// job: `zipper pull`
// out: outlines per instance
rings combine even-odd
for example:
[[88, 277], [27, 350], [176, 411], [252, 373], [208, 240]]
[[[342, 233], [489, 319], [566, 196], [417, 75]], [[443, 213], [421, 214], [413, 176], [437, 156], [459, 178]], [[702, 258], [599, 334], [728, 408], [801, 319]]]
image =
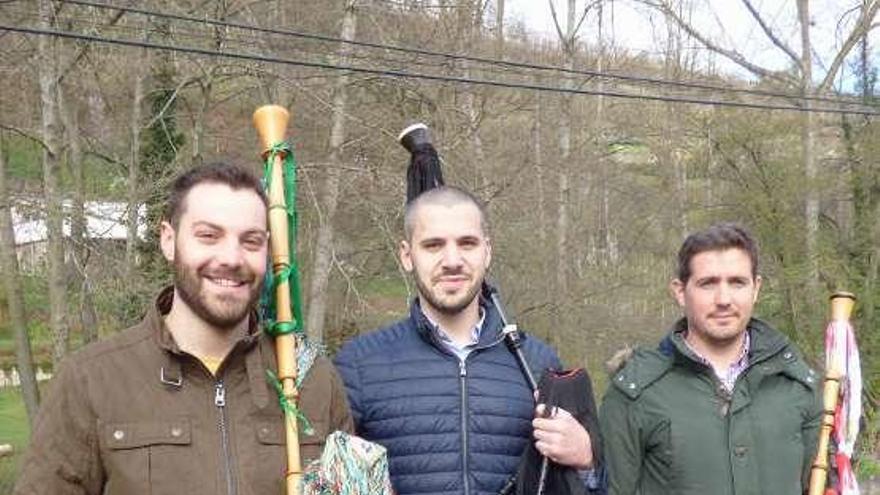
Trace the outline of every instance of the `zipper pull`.
[[464, 359], [459, 361], [460, 375], [462, 377], [466, 377], [467, 375], [466, 367]]
[[223, 407], [226, 405], [225, 396], [225, 389], [222, 382], [217, 382], [215, 386], [215, 399], [214, 397], [215, 406], [219, 407]]

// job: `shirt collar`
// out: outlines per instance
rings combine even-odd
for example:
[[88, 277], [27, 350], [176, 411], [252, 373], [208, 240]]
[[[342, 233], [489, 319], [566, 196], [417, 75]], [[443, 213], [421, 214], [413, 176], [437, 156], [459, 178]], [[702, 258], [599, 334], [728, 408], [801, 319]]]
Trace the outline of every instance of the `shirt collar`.
[[[750, 333], [747, 329], [744, 333], [743, 345], [736, 360], [730, 364], [727, 370], [716, 370], [706, 358], [702, 355], [688, 342], [686, 338], [682, 339], [687, 347], [697, 359], [701, 363], [711, 368], [722, 384], [728, 391], [732, 391], [734, 385], [737, 379], [748, 366], [749, 362], [749, 354], [751, 347], [751, 340]], [[682, 337], [686, 337], [688, 331], [684, 330]]]
[[448, 332], [435, 322], [423, 311], [423, 314], [429, 323], [434, 333], [442, 344], [455, 349], [462, 349], [475, 346], [479, 343], [480, 338], [485, 319], [485, 312], [483, 308], [479, 306], [479, 318], [471, 332], [470, 341], [463, 345], [458, 344], [451, 336]]

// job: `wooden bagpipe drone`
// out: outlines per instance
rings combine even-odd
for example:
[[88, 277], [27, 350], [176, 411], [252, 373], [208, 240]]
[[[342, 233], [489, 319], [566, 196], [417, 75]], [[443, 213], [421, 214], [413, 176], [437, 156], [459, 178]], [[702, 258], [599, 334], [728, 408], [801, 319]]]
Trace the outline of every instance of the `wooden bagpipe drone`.
[[311, 428], [308, 420], [297, 407], [299, 390], [315, 357], [323, 352], [323, 348], [307, 339], [304, 332], [299, 273], [296, 257], [297, 214], [296, 209], [296, 166], [292, 147], [284, 140], [290, 114], [284, 107], [269, 105], [256, 109], [253, 119], [261, 144], [261, 156], [264, 162], [264, 185], [267, 191], [270, 238], [271, 270], [267, 270], [267, 278], [261, 303], [265, 331], [275, 339], [277, 375], [267, 370], [268, 379], [275, 387], [284, 416], [287, 466], [285, 475], [285, 495], [392, 495], [388, 472], [386, 452], [383, 447], [342, 432], [332, 432], [325, 440], [325, 446], [321, 457], [303, 468], [300, 453], [299, 437], [300, 423], [307, 431]]
[[[856, 298], [853, 294], [846, 292], [836, 292], [830, 297], [831, 317], [825, 333], [825, 377], [822, 397], [823, 411], [816, 456], [811, 469], [808, 495], [859, 495], [859, 488], [851, 464], [856, 438], [858, 434], [861, 411], [861, 398], [862, 386], [859, 355], [853, 328], [850, 321]], [[829, 477], [829, 453], [832, 442], [835, 448], [836, 486], [827, 486]]]

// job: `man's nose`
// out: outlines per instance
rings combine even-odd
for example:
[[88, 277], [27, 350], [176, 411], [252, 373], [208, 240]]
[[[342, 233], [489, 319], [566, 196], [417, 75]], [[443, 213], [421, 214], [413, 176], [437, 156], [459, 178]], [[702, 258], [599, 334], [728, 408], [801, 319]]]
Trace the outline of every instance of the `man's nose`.
[[453, 244], [444, 248], [442, 261], [443, 265], [449, 267], [453, 267], [461, 265], [463, 261], [461, 250], [460, 251], [459, 247]]
[[721, 283], [716, 290], [715, 298], [716, 300], [716, 304], [724, 306], [731, 304], [732, 298], [732, 290], [730, 286], [725, 283]]
[[243, 257], [243, 248], [238, 241], [230, 240], [221, 244], [219, 251], [216, 256], [217, 260], [222, 264], [228, 266], [238, 266], [242, 263]]

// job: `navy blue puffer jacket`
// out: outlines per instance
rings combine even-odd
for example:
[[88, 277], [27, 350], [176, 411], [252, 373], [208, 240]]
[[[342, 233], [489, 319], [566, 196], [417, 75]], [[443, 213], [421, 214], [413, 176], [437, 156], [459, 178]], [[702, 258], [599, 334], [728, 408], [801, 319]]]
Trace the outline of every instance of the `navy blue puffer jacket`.
[[[485, 317], [479, 344], [463, 363], [440, 343], [416, 301], [411, 306], [410, 317], [380, 330], [356, 338], [342, 348], [335, 361], [345, 383], [358, 435], [387, 447], [389, 453], [391, 480], [399, 495], [422, 494], [495, 494], [514, 473], [527, 441], [531, 438], [534, 403], [529, 387], [514, 357], [503, 342], [501, 321], [493, 305], [481, 301]], [[523, 336], [523, 350], [535, 376], [540, 377], [544, 369], [561, 367], [559, 359], [551, 348], [536, 338]]]

